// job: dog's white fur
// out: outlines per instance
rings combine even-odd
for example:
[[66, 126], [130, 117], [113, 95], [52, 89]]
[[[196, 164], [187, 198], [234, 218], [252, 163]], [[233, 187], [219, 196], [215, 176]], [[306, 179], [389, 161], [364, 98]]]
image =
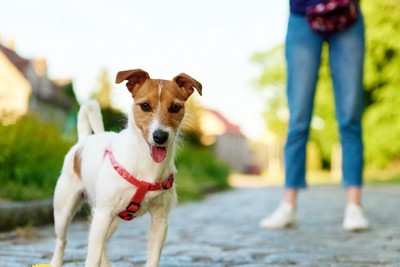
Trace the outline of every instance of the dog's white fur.
[[[92, 208], [92, 219], [88, 244], [88, 252], [85, 267], [110, 267], [111, 265], [107, 257], [105, 244], [114, 232], [118, 224], [118, 213], [126, 208], [135, 192], [136, 188], [118, 175], [111, 165], [109, 159], [104, 157], [105, 146], [111, 146], [116, 160], [136, 178], [149, 182], [155, 182], [166, 179], [170, 174], [177, 172], [174, 163], [175, 144], [179, 129], [164, 126], [155, 115], [151, 123], [151, 132], [160, 128], [169, 133], [167, 155], [161, 163], [154, 162], [149, 155], [149, 145], [151, 137], [145, 137], [134, 121], [133, 108], [128, 117], [128, 127], [119, 133], [105, 132], [99, 107], [96, 101], [90, 101], [82, 106], [78, 115], [78, 133], [79, 141], [66, 155], [62, 171], [56, 186], [54, 197], [54, 212], [56, 239], [55, 250], [50, 265], [54, 267], [58, 267], [62, 265], [64, 251], [66, 244], [66, 234], [68, 225], [83, 202], [87, 199]], [[148, 255], [147, 266], [158, 266], [162, 248], [166, 235], [168, 226], [167, 222], [170, 209], [176, 202], [176, 195], [175, 186], [167, 190], [148, 192], [143, 200], [139, 209], [135, 216], [139, 216], [147, 212], [151, 214], [151, 222], [148, 239]]]

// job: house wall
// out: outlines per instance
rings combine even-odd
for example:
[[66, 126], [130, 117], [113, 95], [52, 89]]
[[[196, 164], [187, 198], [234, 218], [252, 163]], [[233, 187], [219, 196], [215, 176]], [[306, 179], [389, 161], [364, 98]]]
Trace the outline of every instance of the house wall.
[[29, 82], [22, 74], [8, 59], [3, 53], [0, 53], [0, 118], [3, 123], [11, 123], [21, 116], [27, 113], [28, 109], [28, 102], [32, 91], [31, 86]]
[[74, 96], [71, 85], [66, 88], [59, 84], [55, 84], [47, 75], [47, 67], [45, 58], [33, 59], [26, 59], [18, 55], [15, 51], [13, 47], [5, 46], [0, 43], [0, 120], [4, 123], [7, 118], [7, 123], [13, 123], [18, 117], [27, 113], [34, 113], [42, 121], [57, 125], [61, 131], [65, 131], [65, 122], [67, 117], [76, 112], [78, 104]]
[[31, 98], [30, 101], [30, 106], [29, 110], [34, 114], [42, 121], [46, 123], [54, 124], [59, 128], [57, 129], [63, 130], [65, 127], [65, 123], [67, 115], [66, 111], [58, 107], [53, 104], [50, 104], [46, 102], [36, 98]]
[[225, 134], [218, 136], [215, 145], [215, 152], [217, 156], [228, 162], [229, 165], [236, 171], [242, 173], [246, 173], [249, 167], [252, 163], [251, 154], [249, 147], [246, 140], [243, 136], [226, 133]]

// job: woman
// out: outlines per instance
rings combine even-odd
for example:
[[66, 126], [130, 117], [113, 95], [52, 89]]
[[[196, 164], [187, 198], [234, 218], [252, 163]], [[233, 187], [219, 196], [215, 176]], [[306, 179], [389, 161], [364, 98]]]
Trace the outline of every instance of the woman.
[[343, 183], [347, 193], [347, 202], [343, 224], [344, 229], [352, 231], [366, 229], [368, 228], [368, 222], [365, 218], [361, 206], [361, 195], [363, 164], [363, 150], [361, 120], [362, 115], [364, 47], [364, 25], [362, 15], [359, 9], [357, 20], [345, 30], [333, 33], [319, 33], [311, 29], [305, 15], [308, 8], [324, 1], [318, 0], [290, 0], [290, 15], [288, 25], [285, 50], [287, 65], [287, 93], [290, 115], [287, 139], [285, 146], [285, 189], [282, 203], [275, 211], [260, 222], [260, 227], [273, 229], [289, 227], [296, 224], [296, 213], [298, 190], [306, 187], [305, 174], [306, 144], [308, 139], [315, 92], [323, 43], [327, 42], [329, 46], [329, 59], [334, 91], [336, 116], [339, 125], [340, 139], [342, 147], [342, 165]]

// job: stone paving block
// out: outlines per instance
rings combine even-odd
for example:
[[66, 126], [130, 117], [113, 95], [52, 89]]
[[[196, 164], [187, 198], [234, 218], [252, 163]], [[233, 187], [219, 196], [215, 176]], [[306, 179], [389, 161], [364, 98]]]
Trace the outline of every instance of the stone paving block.
[[68, 262], [63, 265], [65, 267], [83, 267], [85, 266], [85, 262], [83, 261], [77, 261], [73, 262]]
[[6, 257], [3, 256], [0, 260], [0, 266], [5, 267], [17, 267], [21, 266], [21, 264], [17, 262], [15, 258], [9, 257], [8, 256]]
[[[379, 267], [383, 266], [400, 267], [400, 186], [382, 187], [367, 187], [364, 192], [364, 208], [371, 225], [371, 230], [358, 233], [348, 233], [342, 229], [345, 192], [341, 187], [329, 186], [315, 186], [300, 193], [298, 215], [300, 226], [294, 229], [271, 231], [258, 228], [258, 221], [274, 209], [281, 199], [282, 189], [277, 187], [234, 189], [230, 191], [210, 195], [203, 201], [184, 204], [174, 209], [170, 216], [170, 225], [161, 260], [160, 267], [229, 267], [233, 266], [252, 267], [269, 266], [340, 267]], [[0, 233], [0, 267], [25, 267], [29, 264], [49, 262], [54, 245], [54, 231], [52, 226], [36, 228], [37, 234], [32, 237], [20, 237], [13, 233]], [[146, 259], [147, 233], [150, 220], [149, 215], [129, 222], [122, 222], [107, 246], [107, 253], [115, 267], [145, 266]], [[73, 223], [69, 230], [64, 266], [69, 267], [83, 266], [86, 255], [89, 225], [87, 221], [79, 220]]]

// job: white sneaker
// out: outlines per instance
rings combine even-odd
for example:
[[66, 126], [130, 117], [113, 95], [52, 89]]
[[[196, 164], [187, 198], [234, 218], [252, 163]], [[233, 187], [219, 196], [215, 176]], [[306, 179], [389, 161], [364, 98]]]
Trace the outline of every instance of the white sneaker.
[[282, 202], [274, 212], [260, 221], [259, 225], [261, 228], [274, 229], [281, 229], [286, 228], [293, 227], [297, 225], [296, 214], [294, 209], [292, 205], [286, 202]]
[[365, 230], [369, 228], [369, 224], [366, 218], [364, 217], [362, 209], [360, 206], [354, 203], [351, 203], [346, 206], [344, 219], [343, 224], [343, 228], [348, 231], [356, 231]]

